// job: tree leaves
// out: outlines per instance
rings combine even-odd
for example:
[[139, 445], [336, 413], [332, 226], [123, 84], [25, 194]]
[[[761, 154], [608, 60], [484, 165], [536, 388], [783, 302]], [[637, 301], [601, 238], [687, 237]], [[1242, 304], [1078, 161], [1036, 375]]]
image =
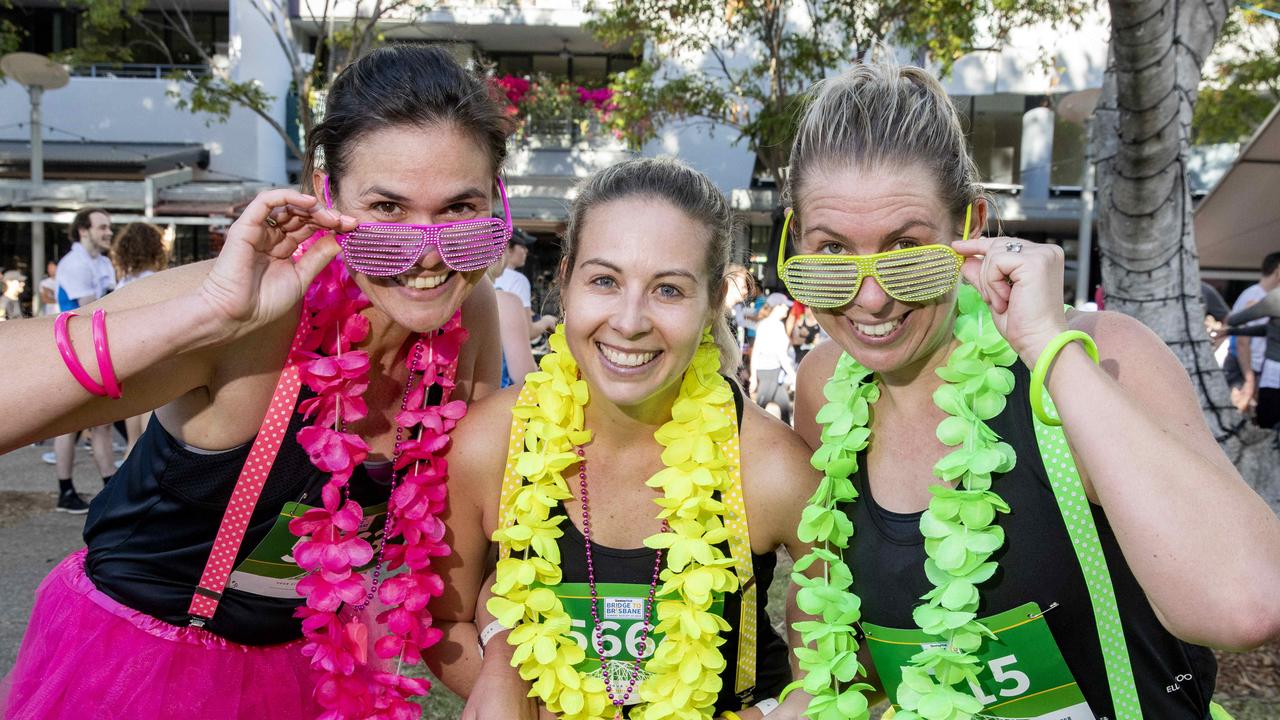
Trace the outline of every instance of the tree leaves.
[[972, 4], [950, 0], [886, 0], [879, 2], [812, 1], [808, 2], [718, 2], [714, 0], [636, 0], [632, 2], [591, 5], [592, 19], [586, 26], [606, 45], [627, 44], [634, 55], [645, 55], [643, 65], [617, 76], [612, 84], [619, 107], [614, 126], [633, 148], [645, 144], [665, 123], [680, 119], [704, 119], [730, 127], [757, 153], [774, 180], [782, 181], [789, 147], [805, 92], [817, 81], [834, 74], [849, 63], [863, 60], [872, 47], [885, 43], [908, 49], [919, 62], [935, 62], [943, 73], [982, 36], [1001, 41], [1014, 26], [1074, 20], [1084, 6], [1083, 0], [991, 0]]

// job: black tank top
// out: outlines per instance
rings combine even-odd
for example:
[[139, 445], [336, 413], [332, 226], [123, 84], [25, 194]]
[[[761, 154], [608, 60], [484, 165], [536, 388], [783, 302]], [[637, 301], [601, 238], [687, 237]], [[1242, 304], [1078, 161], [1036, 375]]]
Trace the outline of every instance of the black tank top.
[[[1017, 465], [1007, 474], [994, 476], [992, 489], [1008, 503], [1012, 512], [998, 515], [996, 522], [1005, 530], [1006, 542], [994, 555], [999, 570], [992, 579], [980, 585], [979, 617], [989, 617], [1034, 600], [1045, 613], [1044, 618], [1087, 702], [1098, 720], [1114, 718], [1093, 612], [1085, 583], [1039, 454], [1027, 392], [1029, 373], [1020, 361], [1011, 367], [1017, 381], [1003, 412], [987, 424], [1017, 451]], [[1208, 649], [1179, 641], [1161, 625], [1139, 584], [1129, 568], [1101, 507], [1091, 507], [1113, 583], [1144, 717], [1171, 720], [1207, 718], [1216, 679], [1217, 663]], [[911, 613], [925, 593], [933, 589], [924, 572], [925, 551], [919, 527], [920, 513], [895, 513], [878, 506], [866, 479], [864, 452], [855, 482], [861, 498], [845, 509], [857, 529], [844, 556], [852, 569], [864, 621], [886, 627], [916, 629]]]
[[[727, 641], [719, 647], [727, 666], [721, 675], [722, 687], [715, 706], [716, 715], [729, 709], [735, 711], [764, 699], [777, 696], [791, 679], [787, 644], [774, 629], [767, 613], [768, 592], [773, 580], [776, 558], [774, 553], [752, 554], [753, 573], [758, 587], [757, 620], [756, 686], [745, 703], [734, 696], [738, 644], [738, 629], [742, 610], [740, 592], [724, 596], [724, 620], [734, 629], [721, 635]], [[623, 549], [610, 548], [593, 542], [592, 549], [597, 583], [630, 583], [648, 586], [651, 582], [657, 553], [649, 548]], [[588, 583], [584, 537], [576, 525], [567, 519], [561, 525], [565, 532], [557, 541], [561, 556], [562, 583]], [[729, 384], [733, 388], [739, 426], [743, 415], [742, 390], [730, 379]], [[726, 543], [719, 547], [727, 556], [730, 552]], [[561, 504], [558, 513], [565, 513]]]
[[[84, 531], [88, 552], [85, 572], [99, 590], [124, 605], [175, 625], [187, 625], [191, 597], [209, 556], [221, 520], [253, 441], [220, 453], [194, 452], [175, 439], [153, 415], [148, 427], [107, 488], [92, 500]], [[253, 513], [235, 561], [237, 567], [267, 535], [287, 502], [295, 501], [318, 507], [321, 489], [329, 477], [313, 467], [305, 451], [297, 442], [296, 433], [307, 421], [295, 411]], [[287, 642], [301, 637], [301, 625], [292, 613], [303, 603], [301, 598], [275, 598], [227, 588], [215, 616], [204, 628], [235, 643], [257, 646]], [[388, 500], [389, 486], [370, 478], [364, 467], [357, 467], [350, 482], [351, 497], [366, 507]], [[432, 387], [429, 402], [438, 402], [438, 387]], [[304, 387], [299, 402], [315, 395]]]

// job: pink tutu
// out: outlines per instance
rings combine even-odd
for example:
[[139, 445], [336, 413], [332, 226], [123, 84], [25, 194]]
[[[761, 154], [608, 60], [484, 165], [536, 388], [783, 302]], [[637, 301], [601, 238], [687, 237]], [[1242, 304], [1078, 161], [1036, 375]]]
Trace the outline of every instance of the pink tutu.
[[312, 699], [313, 684], [308, 659], [300, 654], [301, 641], [267, 647], [252, 647], [235, 644], [201, 629], [171, 625], [117, 603], [95, 588], [84, 572], [85, 549], [66, 557], [42, 582], [15, 666], [0, 689], [6, 720], [44, 720], [82, 718], [133, 720], [173, 717], [185, 720], [310, 720], [323, 712]]

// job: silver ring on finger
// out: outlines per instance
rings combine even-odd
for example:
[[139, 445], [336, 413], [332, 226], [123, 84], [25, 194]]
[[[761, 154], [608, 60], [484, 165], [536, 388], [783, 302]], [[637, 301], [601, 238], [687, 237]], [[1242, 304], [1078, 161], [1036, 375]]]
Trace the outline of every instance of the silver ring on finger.
[[1009, 241], [1005, 243], [1005, 250], [1012, 253], [1021, 253], [1023, 249], [1023, 243], [1018, 241]]

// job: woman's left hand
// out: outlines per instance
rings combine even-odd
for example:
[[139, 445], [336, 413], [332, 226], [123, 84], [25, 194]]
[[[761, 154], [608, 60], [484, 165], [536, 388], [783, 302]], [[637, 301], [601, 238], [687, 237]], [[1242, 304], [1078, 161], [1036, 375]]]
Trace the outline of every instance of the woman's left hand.
[[1064, 252], [1058, 245], [1037, 243], [1005, 237], [955, 241], [951, 247], [965, 258], [961, 273], [979, 291], [991, 310], [997, 329], [1026, 363], [1032, 367], [1048, 342], [1068, 328], [1063, 305]]

